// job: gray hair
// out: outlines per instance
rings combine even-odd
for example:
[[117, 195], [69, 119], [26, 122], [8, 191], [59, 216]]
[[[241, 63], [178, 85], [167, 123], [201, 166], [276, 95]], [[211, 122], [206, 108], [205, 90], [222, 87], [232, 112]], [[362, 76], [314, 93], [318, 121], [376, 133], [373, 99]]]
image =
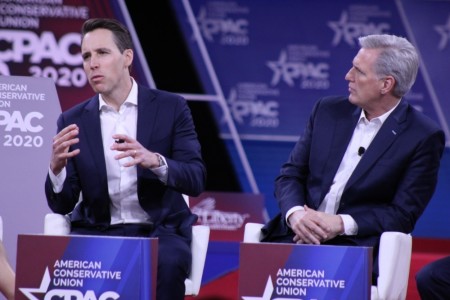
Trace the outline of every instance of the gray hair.
[[375, 72], [379, 78], [390, 75], [395, 78], [396, 84], [393, 91], [395, 96], [402, 97], [408, 92], [414, 83], [418, 72], [419, 62], [418, 54], [414, 46], [405, 38], [393, 35], [383, 34], [378, 35], [370, 35], [359, 38], [359, 43], [362, 48], [371, 49], [380, 49], [381, 51], [379, 56], [375, 63]]

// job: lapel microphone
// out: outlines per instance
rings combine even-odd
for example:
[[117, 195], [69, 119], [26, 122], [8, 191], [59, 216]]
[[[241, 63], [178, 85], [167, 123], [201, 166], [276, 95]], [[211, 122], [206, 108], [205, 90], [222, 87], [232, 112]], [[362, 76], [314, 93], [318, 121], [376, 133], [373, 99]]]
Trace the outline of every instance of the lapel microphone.
[[362, 147], [359, 147], [358, 151], [358, 155], [361, 156], [365, 153], [366, 149], [365, 148], [361, 146]]

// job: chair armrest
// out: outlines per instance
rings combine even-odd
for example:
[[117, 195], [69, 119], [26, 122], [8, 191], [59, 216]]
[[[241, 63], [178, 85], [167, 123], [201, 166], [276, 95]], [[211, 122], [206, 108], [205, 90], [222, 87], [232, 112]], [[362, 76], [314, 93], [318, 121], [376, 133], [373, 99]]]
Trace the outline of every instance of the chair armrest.
[[192, 261], [192, 266], [191, 271], [189, 277], [185, 281], [185, 286], [186, 288], [185, 295], [190, 295], [194, 296], [198, 295], [200, 289], [204, 268], [207, 252], [209, 242], [210, 230], [209, 226], [203, 225], [193, 225], [192, 228], [192, 239], [191, 243]]
[[379, 275], [377, 285], [379, 299], [405, 299], [407, 290], [409, 275], [412, 250], [412, 235], [399, 232], [384, 232], [381, 237], [378, 257], [379, 261]]
[[245, 224], [244, 235], [243, 243], [259, 243], [261, 238], [261, 229], [264, 225], [265, 224], [257, 223], [252, 223], [250, 222]]
[[71, 224], [69, 216], [55, 213], [49, 213], [45, 215], [44, 226], [44, 234], [47, 235], [69, 235], [71, 230]]

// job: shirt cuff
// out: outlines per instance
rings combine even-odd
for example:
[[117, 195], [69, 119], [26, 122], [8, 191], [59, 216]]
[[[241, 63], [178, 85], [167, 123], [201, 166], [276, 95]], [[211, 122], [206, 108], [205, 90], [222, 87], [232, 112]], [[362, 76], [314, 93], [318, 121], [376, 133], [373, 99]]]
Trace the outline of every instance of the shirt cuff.
[[158, 176], [158, 179], [162, 181], [165, 185], [167, 183], [168, 173], [168, 167], [167, 162], [164, 156], [160, 155], [161, 154], [155, 153], [160, 157], [161, 157], [164, 162], [164, 163], [162, 166], [150, 169], [154, 174]]
[[53, 190], [55, 193], [59, 193], [62, 191], [64, 182], [66, 178], [66, 168], [63, 168], [61, 172], [57, 175], [55, 175], [49, 166], [49, 176], [52, 183]]
[[305, 210], [304, 207], [300, 206], [295, 206], [288, 210], [288, 211], [286, 215], [286, 220], [285, 220], [288, 226], [290, 227], [289, 218], [290, 215], [296, 211], [300, 211], [299, 210], [303, 211]]
[[355, 221], [350, 215], [344, 214], [340, 214], [340, 215], [343, 221], [344, 227], [344, 233], [341, 235], [356, 235], [358, 232], [358, 227]]

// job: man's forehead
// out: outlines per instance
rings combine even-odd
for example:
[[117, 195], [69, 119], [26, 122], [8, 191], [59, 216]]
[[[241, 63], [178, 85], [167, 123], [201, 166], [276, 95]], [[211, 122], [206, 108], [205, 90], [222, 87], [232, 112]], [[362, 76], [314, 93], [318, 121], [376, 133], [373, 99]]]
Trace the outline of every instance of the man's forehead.
[[369, 48], [371, 49], [365, 48], [361, 48], [356, 55], [353, 60], [354, 65], [355, 64], [362, 63], [371, 63], [375, 61], [380, 51], [379, 49], [375, 49]]
[[110, 48], [112, 49], [117, 48], [116, 43], [115, 45], [113, 33], [109, 30], [105, 29], [97, 29], [92, 31], [85, 34], [82, 40], [81, 45], [82, 48], [86, 48], [88, 47], [92, 49]]

